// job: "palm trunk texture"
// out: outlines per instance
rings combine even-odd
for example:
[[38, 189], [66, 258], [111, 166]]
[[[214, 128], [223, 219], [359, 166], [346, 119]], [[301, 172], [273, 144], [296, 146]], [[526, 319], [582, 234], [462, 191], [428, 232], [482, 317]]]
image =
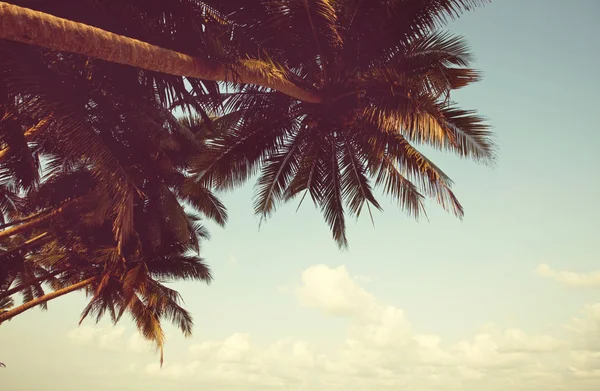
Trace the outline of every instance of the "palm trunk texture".
[[43, 47], [60, 51], [75, 53], [107, 61], [178, 76], [188, 77], [214, 81], [231, 81], [239, 83], [257, 85], [273, 89], [299, 100], [312, 103], [322, 103], [322, 98], [319, 94], [304, 89], [285, 79], [278, 77], [268, 77], [239, 64], [227, 66], [217, 61], [191, 57], [185, 54], [163, 48], [87, 25], [0, 1], [0, 38]]
[[18, 252], [22, 250], [29, 249], [33, 247], [38, 246], [50, 237], [50, 234], [47, 232], [45, 232], [33, 238], [26, 241], [19, 245], [9, 249], [6, 251], [0, 254], [0, 259], [6, 259], [7, 256]]
[[33, 300], [27, 302], [4, 313], [0, 314], [0, 324], [16, 316], [29, 309], [69, 293], [76, 291], [85, 287], [97, 279], [97, 277], [93, 277], [69, 286], [52, 292], [40, 297]]
[[73, 206], [76, 200], [73, 200], [47, 213], [33, 219], [26, 218], [22, 224], [14, 226], [10, 228], [0, 231], [0, 241], [8, 237], [39, 227], [45, 223], [60, 215], [66, 211], [69, 207]]

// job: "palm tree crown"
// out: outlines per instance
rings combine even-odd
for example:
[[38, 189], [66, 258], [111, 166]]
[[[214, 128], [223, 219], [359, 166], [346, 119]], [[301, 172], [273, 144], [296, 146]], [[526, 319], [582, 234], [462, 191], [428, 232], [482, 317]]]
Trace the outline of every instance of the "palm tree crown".
[[[381, 208], [374, 191], [379, 188], [416, 219], [424, 213], [424, 200], [429, 197], [460, 218], [464, 209], [454, 195], [450, 178], [417, 148], [425, 145], [486, 164], [494, 162], [494, 142], [486, 122], [473, 111], [461, 109], [451, 99], [451, 92], [479, 80], [479, 73], [469, 67], [472, 59], [465, 40], [440, 29], [452, 18], [487, 1], [483, 0], [210, 0], [147, 1], [131, 0], [68, 0], [60, 2], [31, 2], [37, 13], [0, 2], [0, 29], [0, 49], [0, 225], [0, 322], [66, 293], [84, 288], [91, 299], [81, 317], [109, 315], [115, 323], [128, 311], [142, 333], [163, 351], [162, 319], [172, 320], [187, 336], [191, 332], [192, 318], [181, 306], [179, 294], [165, 285], [165, 280], [211, 280], [210, 270], [199, 256], [200, 241], [207, 236], [201, 215], [224, 225], [228, 213], [213, 191], [233, 189], [256, 175], [255, 213], [266, 219], [283, 202], [308, 195], [323, 214], [337, 244], [346, 248], [346, 216]], [[22, 295], [25, 303], [12, 309], [15, 293]], [[185, 119], [174, 117], [174, 108], [184, 111]], [[80, 40], [76, 49], [68, 49], [74, 37]], [[23, 20], [37, 20], [30, 29]], [[17, 35], [6, 26], [20, 27]], [[44, 283], [54, 290], [44, 293]]]
[[[225, 207], [213, 193], [188, 174], [189, 160], [203, 151], [208, 117], [198, 109], [190, 114], [191, 105], [180, 104], [194, 93], [219, 102], [216, 83], [193, 81], [185, 87], [183, 78], [140, 71], [133, 68], [0, 40], [0, 93], [2, 114], [0, 124], [0, 208], [5, 229], [0, 232], [0, 300], [2, 304], [0, 323], [36, 305], [46, 308], [48, 300], [84, 288], [91, 299], [81, 316], [95, 315], [97, 321], [106, 314], [116, 323], [125, 312], [131, 314], [141, 333], [163, 351], [162, 319], [173, 321], [186, 336], [191, 333], [192, 317], [181, 305], [180, 295], [164, 282], [183, 280], [212, 281], [210, 270], [199, 255], [201, 241], [209, 236], [201, 220], [206, 217], [223, 226], [228, 218]], [[170, 110], [175, 98], [189, 115], [185, 121], [176, 118]], [[159, 23], [145, 34], [155, 40], [170, 33]], [[159, 11], [154, 17], [150, 8], [145, 23], [161, 20]], [[22, 296], [24, 304], [14, 307], [14, 295]], [[145, 26], [132, 23], [129, 31], [140, 31]], [[64, 12], [84, 12], [76, 7], [69, 10], [58, 7]], [[114, 15], [105, 14], [104, 24], [113, 19]]]
[[207, 2], [227, 15], [237, 54], [267, 61], [287, 72], [288, 78], [307, 88], [317, 90], [324, 98], [322, 105], [303, 102], [264, 87], [244, 84], [225, 96], [222, 121], [229, 125], [229, 132], [211, 142], [209, 150], [194, 162], [193, 171], [208, 186], [224, 189], [240, 184], [256, 172], [260, 172], [255, 199], [255, 213], [267, 218], [279, 203], [307, 193], [321, 210], [337, 244], [346, 247], [345, 218], [347, 213], [358, 216], [365, 206], [381, 209], [372, 187], [379, 186], [412, 216], [418, 217], [424, 212], [423, 200], [429, 196], [460, 218], [464, 211], [451, 189], [452, 182], [445, 173], [416, 148], [420, 145], [427, 145], [484, 163], [494, 161], [494, 145], [487, 125], [475, 112], [458, 108], [450, 99], [450, 92], [479, 80], [478, 72], [469, 68], [471, 57], [465, 40], [438, 29], [449, 19], [485, 1], [431, 0], [427, 1], [291, 0], [229, 2], [225, 5], [216, 0]]

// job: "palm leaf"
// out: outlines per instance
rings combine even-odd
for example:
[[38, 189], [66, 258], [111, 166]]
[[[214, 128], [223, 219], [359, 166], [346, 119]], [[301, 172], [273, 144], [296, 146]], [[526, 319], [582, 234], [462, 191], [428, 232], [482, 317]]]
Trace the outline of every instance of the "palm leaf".
[[330, 227], [334, 239], [340, 248], [346, 248], [348, 244], [345, 232], [345, 222], [342, 189], [342, 185], [340, 176], [339, 155], [339, 145], [340, 141], [335, 136], [331, 139], [327, 140], [328, 156], [328, 161], [325, 163], [323, 199], [321, 209], [327, 223]]
[[227, 220], [227, 212], [225, 207], [221, 201], [207, 188], [193, 178], [186, 177], [183, 182], [182, 186], [175, 189], [178, 196], [187, 201], [208, 218], [212, 219], [220, 225], [224, 226]]
[[393, 160], [384, 155], [379, 161], [379, 165], [375, 173], [376, 177], [375, 184], [383, 187], [384, 191], [396, 200], [401, 208], [407, 211], [410, 216], [417, 218], [424, 212], [423, 200], [424, 198], [415, 185], [403, 176], [395, 165]]
[[381, 207], [373, 195], [371, 186], [367, 174], [366, 160], [361, 157], [353, 139], [346, 134], [344, 136], [344, 146], [341, 151], [342, 156], [341, 159], [342, 164], [341, 168], [342, 174], [341, 178], [342, 186], [342, 193], [343, 197], [346, 201], [351, 213], [359, 216], [362, 208], [366, 202], [369, 209], [369, 214], [373, 222], [373, 217], [369, 205], [371, 204], [381, 211]]
[[267, 218], [275, 209], [277, 203], [284, 199], [284, 194], [286, 189], [298, 170], [303, 148], [306, 146], [306, 133], [301, 130], [293, 135], [285, 142], [281, 149], [281, 152], [277, 152], [268, 157], [262, 168], [260, 177], [257, 182], [257, 191], [254, 204], [255, 213]]

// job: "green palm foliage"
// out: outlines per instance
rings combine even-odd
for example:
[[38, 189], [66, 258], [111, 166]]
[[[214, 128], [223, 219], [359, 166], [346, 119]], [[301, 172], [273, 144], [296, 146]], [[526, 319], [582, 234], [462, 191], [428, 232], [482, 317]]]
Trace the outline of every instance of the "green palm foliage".
[[225, 3], [216, 0], [206, 2], [221, 10], [232, 27], [232, 41], [238, 55], [268, 60], [288, 73], [288, 78], [324, 95], [324, 104], [300, 102], [275, 91], [252, 85], [239, 86], [225, 96], [222, 119], [232, 125], [224, 135], [211, 141], [209, 151], [195, 159], [192, 170], [206, 186], [224, 190], [238, 185], [259, 172], [255, 202], [255, 213], [267, 218], [281, 202], [309, 194], [331, 228], [335, 241], [342, 247], [347, 246], [345, 221], [348, 214], [358, 216], [364, 207], [380, 209], [374, 190], [377, 186], [393, 198], [409, 215], [419, 218], [424, 212], [423, 201], [430, 197], [458, 217], [463, 217], [463, 208], [451, 190], [452, 182], [443, 171], [419, 151], [418, 146], [426, 145], [483, 163], [492, 163], [494, 159], [494, 143], [485, 121], [473, 111], [459, 108], [450, 99], [450, 93], [479, 80], [479, 73], [468, 66], [472, 58], [464, 39], [439, 29], [450, 19], [485, 1], [431, 0], [418, 1], [304, 0], [233, 1]]
[[[123, 0], [66, 0], [59, 2], [22, 1], [10, 2], [95, 27], [199, 59], [208, 59], [231, 70], [221, 83], [165, 74], [0, 39], [0, 276], [0, 323], [62, 295], [84, 288], [90, 299], [80, 318], [108, 316], [115, 323], [129, 312], [141, 333], [162, 351], [163, 343], [162, 320], [170, 320], [189, 336], [193, 318], [181, 305], [180, 295], [165, 282], [182, 280], [211, 281], [210, 271], [200, 256], [200, 242], [208, 236], [201, 220], [206, 217], [224, 226], [228, 213], [213, 191], [230, 190], [257, 176], [254, 212], [267, 219], [281, 203], [308, 195], [321, 211], [338, 246], [347, 247], [346, 217], [359, 216], [363, 209], [381, 209], [376, 192], [386, 193], [414, 219], [424, 215], [424, 201], [429, 197], [460, 218], [464, 209], [452, 192], [452, 180], [419, 150], [424, 145], [485, 164], [494, 163], [494, 141], [485, 121], [473, 111], [459, 108], [451, 99], [451, 93], [479, 80], [479, 73], [470, 68], [472, 58], [465, 40], [442, 29], [449, 20], [487, 1], [481, 0], [192, 0], [161, 1]], [[305, 102], [265, 86], [275, 77], [315, 98]], [[240, 84], [235, 72], [240, 63], [258, 84]], [[22, 296], [23, 304], [14, 306], [15, 295]]]
[[[210, 118], [190, 99], [193, 93], [216, 105], [220, 97], [215, 83], [192, 80], [184, 84], [184, 79], [141, 71], [127, 67], [0, 40], [0, 139], [0, 206], [3, 229], [0, 234], [0, 298], [3, 304], [0, 323], [34, 306], [46, 307], [47, 301], [79, 289], [85, 289], [91, 300], [82, 313], [82, 320], [92, 314], [97, 321], [107, 314], [116, 323], [124, 313], [129, 313], [143, 336], [154, 342], [161, 351], [164, 343], [162, 320], [173, 321], [186, 336], [192, 332], [192, 316], [182, 307], [179, 293], [164, 284], [171, 281], [192, 280], [211, 282], [210, 270], [199, 255], [201, 241], [208, 237], [202, 218], [208, 218], [223, 226], [227, 219], [225, 207], [213, 193], [188, 174], [189, 160], [203, 151]], [[174, 40], [159, 8], [148, 7], [146, 18], [130, 24], [128, 31], [148, 34], [143, 38]], [[104, 23], [113, 23], [116, 6], [126, 20], [138, 11], [121, 2], [91, 2], [96, 7], [106, 7]], [[175, 117], [170, 109], [176, 98], [187, 115], [184, 121]], [[63, 6], [59, 10], [93, 16], [83, 8]], [[182, 11], [189, 29], [192, 15]], [[24, 303], [12, 307], [17, 295], [22, 297]]]

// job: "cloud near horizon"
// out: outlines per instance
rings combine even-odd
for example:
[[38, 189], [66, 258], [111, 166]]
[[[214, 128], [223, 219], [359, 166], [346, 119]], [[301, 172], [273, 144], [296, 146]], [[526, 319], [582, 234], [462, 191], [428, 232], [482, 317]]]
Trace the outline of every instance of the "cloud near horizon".
[[[423, 334], [414, 329], [402, 309], [381, 301], [361, 285], [362, 279], [351, 275], [344, 265], [334, 268], [324, 265], [315, 265], [303, 271], [299, 283], [292, 292], [299, 305], [318, 311], [327, 316], [341, 317], [347, 320], [347, 329], [338, 342], [337, 348], [328, 350], [305, 341], [283, 337], [266, 344], [256, 343], [248, 333], [238, 332], [220, 340], [197, 341], [188, 346], [188, 357], [175, 361], [167, 361], [161, 370], [156, 362], [138, 370], [138, 375], [196, 386], [225, 387], [232, 390], [260, 390], [277, 388], [289, 390], [301, 390], [316, 388], [323, 390], [382, 390], [404, 388], [427, 391], [440, 390], [481, 391], [481, 384], [486, 384], [486, 391], [515, 390], [567, 390], [596, 391], [600, 380], [600, 304], [586, 306], [580, 317], [574, 317], [566, 327], [567, 333], [561, 337], [531, 333], [518, 328], [501, 329], [491, 324], [468, 340], [447, 342], [437, 335]], [[84, 329], [80, 333], [71, 335], [73, 341], [95, 346], [109, 346], [110, 342], [124, 338], [122, 331]]]
[[126, 335], [126, 328], [121, 326], [110, 327], [101, 327], [95, 326], [83, 325], [68, 331], [67, 336], [70, 342], [76, 345], [88, 348], [114, 352], [121, 352], [144, 353], [152, 352], [155, 348], [151, 343], [143, 339], [136, 331], [130, 332], [128, 338]]
[[546, 264], [540, 264], [536, 269], [537, 276], [538, 275], [545, 278], [551, 279], [567, 287], [584, 288], [600, 288], [600, 271], [595, 271], [587, 273], [582, 273], [570, 271], [562, 271], [556, 270]]

